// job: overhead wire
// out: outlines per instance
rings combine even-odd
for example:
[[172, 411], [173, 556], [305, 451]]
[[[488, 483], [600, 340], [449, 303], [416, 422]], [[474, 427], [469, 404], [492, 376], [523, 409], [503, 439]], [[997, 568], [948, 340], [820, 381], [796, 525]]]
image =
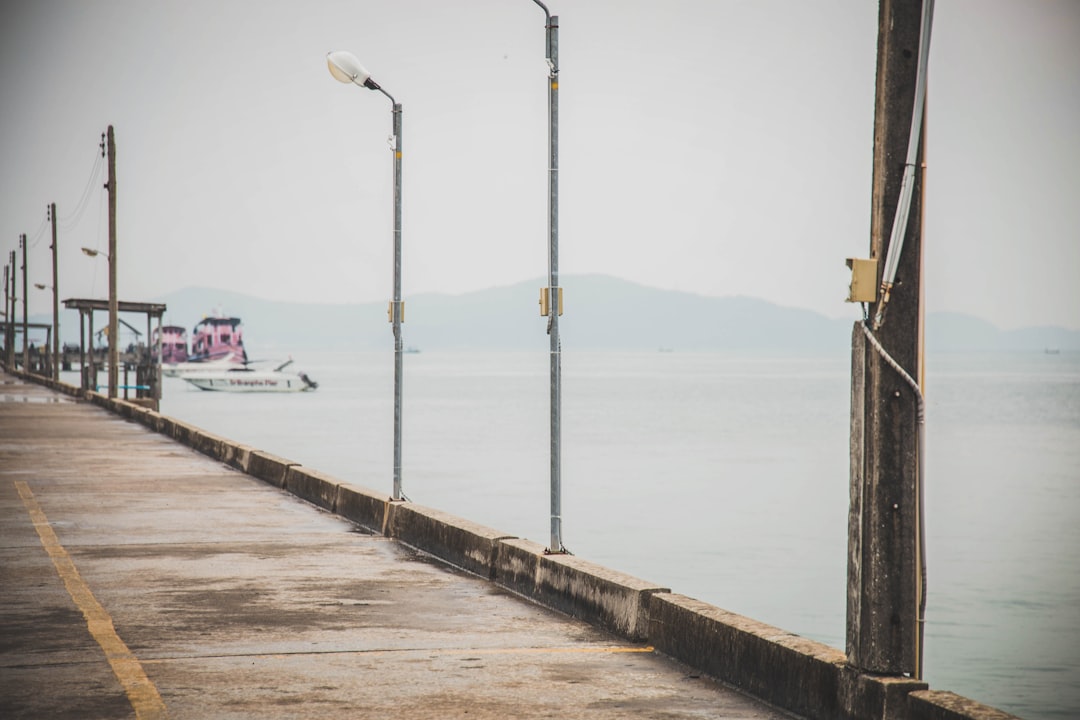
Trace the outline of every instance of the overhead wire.
[[83, 190], [75, 209], [70, 214], [58, 216], [57, 219], [62, 229], [69, 230], [76, 226], [81, 219], [83, 214], [89, 205], [92, 187], [100, 178], [102, 170], [104, 164], [100, 152], [95, 152], [95, 159], [93, 164], [86, 184]]
[[44, 218], [38, 228], [33, 235], [27, 237], [27, 248], [34, 248], [40, 240], [44, 233], [45, 228], [48, 222], [49, 221]]

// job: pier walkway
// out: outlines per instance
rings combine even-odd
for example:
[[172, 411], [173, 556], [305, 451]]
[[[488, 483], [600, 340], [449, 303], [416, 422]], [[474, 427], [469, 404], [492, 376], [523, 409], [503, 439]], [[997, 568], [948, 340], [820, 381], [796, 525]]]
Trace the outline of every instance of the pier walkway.
[[208, 456], [97, 406], [0, 372], [0, 718], [541, 718], [728, 718], [777, 720], [791, 717], [654, 651], [523, 599], [481, 577], [452, 568], [383, 535], [373, 533]]

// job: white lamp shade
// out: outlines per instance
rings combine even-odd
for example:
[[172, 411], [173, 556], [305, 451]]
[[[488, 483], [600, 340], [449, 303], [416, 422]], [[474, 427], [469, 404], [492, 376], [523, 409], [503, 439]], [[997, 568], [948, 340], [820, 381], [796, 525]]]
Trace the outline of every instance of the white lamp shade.
[[354, 83], [361, 86], [370, 78], [370, 74], [353, 54], [347, 51], [335, 51], [327, 54], [327, 61], [330, 72], [334, 78], [343, 83]]

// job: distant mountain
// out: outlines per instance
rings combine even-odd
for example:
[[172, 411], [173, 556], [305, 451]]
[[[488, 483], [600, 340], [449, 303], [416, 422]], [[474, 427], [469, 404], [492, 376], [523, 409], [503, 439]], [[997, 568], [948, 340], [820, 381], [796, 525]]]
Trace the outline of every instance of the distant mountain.
[[[832, 319], [811, 311], [780, 306], [763, 300], [741, 296], [721, 298], [657, 289], [602, 275], [564, 276], [565, 312], [559, 324], [566, 349], [671, 350], [687, 351], [720, 350], [795, 353], [843, 352], [850, 344], [852, 321]], [[167, 304], [166, 323], [191, 328], [202, 318], [215, 312], [242, 318], [249, 353], [299, 353], [304, 349], [389, 349], [393, 344], [384, 302], [353, 304], [311, 304], [270, 301], [224, 290], [190, 287], [153, 300]], [[546, 320], [539, 315], [539, 292], [543, 279], [457, 295], [421, 294], [406, 298], [405, 345], [425, 349], [513, 349], [542, 351], [548, 347]], [[927, 352], [1041, 351], [1048, 349], [1080, 352], [1080, 332], [1057, 327], [1040, 327], [1003, 331], [982, 319], [954, 313], [931, 313], [927, 322]], [[78, 314], [65, 311], [61, 319], [63, 341], [78, 342]], [[52, 317], [37, 316], [30, 321], [49, 323]]]
[[[842, 349], [849, 343], [850, 325], [809, 311], [782, 307], [749, 297], [715, 298], [650, 288], [603, 275], [564, 276], [565, 313], [559, 325], [564, 346], [581, 349], [658, 350], [749, 350], [819, 352]], [[214, 308], [243, 319], [248, 352], [257, 352], [260, 345], [269, 349], [293, 349], [305, 347], [369, 349], [391, 347], [392, 339], [384, 302], [347, 305], [299, 304], [266, 301], [239, 294], [201, 288], [188, 288], [155, 300], [168, 304], [167, 320], [189, 328]], [[426, 349], [546, 349], [549, 342], [538, 302], [542, 279], [458, 295], [422, 294], [406, 298], [405, 345]]]
[[1013, 352], [1054, 350], [1067, 352], [1080, 351], [1080, 332], [1054, 326], [1027, 327], [1008, 331], [1001, 330], [989, 322], [969, 315], [943, 312], [928, 315], [926, 344], [929, 352]]

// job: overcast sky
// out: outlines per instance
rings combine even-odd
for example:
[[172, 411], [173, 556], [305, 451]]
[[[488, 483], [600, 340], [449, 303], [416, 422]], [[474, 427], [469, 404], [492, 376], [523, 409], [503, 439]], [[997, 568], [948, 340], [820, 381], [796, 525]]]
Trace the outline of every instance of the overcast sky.
[[[543, 12], [530, 0], [304, 0], [0, 0], [0, 266], [28, 233], [30, 282], [52, 282], [45, 205], [58, 203], [61, 297], [105, 296], [107, 265], [79, 253], [80, 245], [107, 249], [105, 174], [93, 175], [101, 135], [111, 123], [117, 136], [119, 294], [125, 300], [149, 300], [188, 285], [220, 287], [271, 299], [319, 302], [385, 301], [392, 292], [391, 104], [383, 95], [334, 81], [325, 65], [328, 50], [350, 49], [404, 107], [404, 293], [460, 292], [540, 278], [546, 274], [546, 74]], [[648, 285], [714, 296], [744, 295], [848, 317], [846, 256], [868, 256], [877, 4], [868, 0], [550, 0], [560, 20], [561, 185], [560, 262], [562, 274], [606, 273]], [[1042, 324], [1080, 326], [1080, 3], [1075, 0], [937, 0], [930, 66], [925, 254], [927, 310], [973, 313], [1005, 328]], [[33, 292], [30, 313], [50, 311], [49, 293]]]

